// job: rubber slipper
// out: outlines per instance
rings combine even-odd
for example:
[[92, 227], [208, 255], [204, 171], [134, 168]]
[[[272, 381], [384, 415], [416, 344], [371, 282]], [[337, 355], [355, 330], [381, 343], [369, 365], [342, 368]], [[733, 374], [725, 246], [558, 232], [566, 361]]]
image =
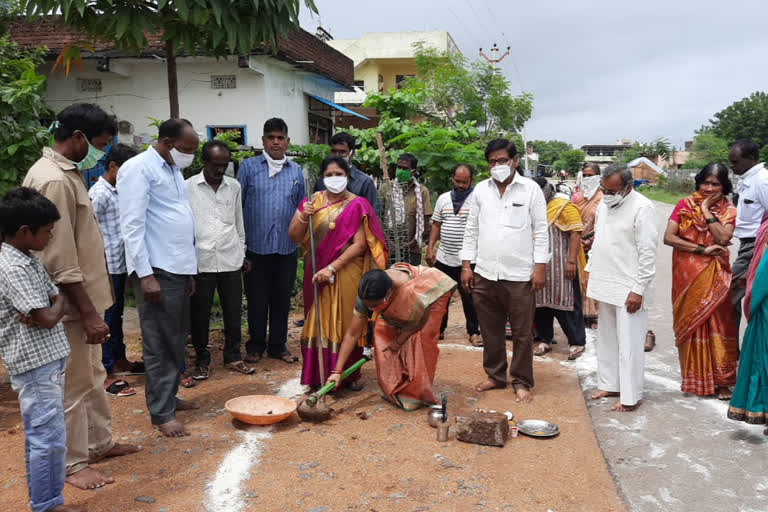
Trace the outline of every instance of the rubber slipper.
[[293, 355], [289, 352], [288, 353], [287, 351], [282, 354], [277, 356], [269, 355], [270, 358], [275, 359], [279, 359], [286, 363], [291, 364], [296, 362], [300, 359], [298, 357]]
[[250, 353], [245, 356], [246, 357], [242, 360], [247, 363], [256, 363], [260, 362], [263, 357], [261, 354], [251, 353]]
[[185, 388], [191, 388], [196, 386], [197, 385], [197, 381], [192, 378], [191, 376], [187, 376], [185, 377], [183, 376], [180, 382], [180, 385]]
[[131, 387], [128, 383], [122, 380], [116, 380], [108, 386], [105, 390], [106, 393], [112, 396], [121, 397], [131, 396], [136, 394], [135, 389]]
[[586, 348], [582, 346], [578, 346], [578, 348], [576, 348], [572, 349], [569, 353], [568, 360], [574, 360], [578, 358], [584, 353], [585, 349]]

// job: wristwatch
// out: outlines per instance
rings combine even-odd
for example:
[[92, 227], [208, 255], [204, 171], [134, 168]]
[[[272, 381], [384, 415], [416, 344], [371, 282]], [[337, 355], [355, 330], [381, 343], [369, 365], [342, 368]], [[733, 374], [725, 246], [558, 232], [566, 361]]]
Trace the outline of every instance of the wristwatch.
[[706, 221], [707, 224], [712, 224], [718, 222], [716, 218], [714, 217], [709, 217], [711, 218], [707, 218]]

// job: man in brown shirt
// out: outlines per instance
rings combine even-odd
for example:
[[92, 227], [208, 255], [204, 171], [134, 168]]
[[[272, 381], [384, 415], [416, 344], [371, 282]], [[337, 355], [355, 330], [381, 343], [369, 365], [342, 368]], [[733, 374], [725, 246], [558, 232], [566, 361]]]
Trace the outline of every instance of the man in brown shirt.
[[112, 478], [88, 466], [89, 460], [118, 456], [139, 451], [137, 446], [115, 443], [112, 437], [110, 409], [103, 388], [106, 375], [101, 360], [101, 344], [106, 340], [109, 330], [101, 314], [113, 304], [113, 296], [106, 265], [103, 241], [80, 170], [92, 168], [104, 153], [104, 149], [116, 132], [116, 120], [93, 104], [73, 104], [59, 113], [53, 127], [54, 143], [52, 148], [44, 148], [42, 157], [29, 170], [22, 185], [38, 190], [55, 204], [61, 216], [53, 230], [53, 238], [44, 251], [38, 254], [47, 271], [69, 301], [63, 321], [71, 352], [67, 363], [64, 396], [67, 444], [67, 482], [81, 489], [92, 489], [113, 482]]
[[398, 181], [408, 182], [408, 189], [405, 198], [406, 213], [408, 217], [408, 229], [410, 244], [410, 254], [408, 263], [412, 265], [421, 265], [422, 259], [422, 247], [428, 239], [430, 229], [429, 225], [432, 213], [432, 208], [429, 190], [425, 185], [417, 181], [414, 173], [419, 162], [414, 155], [407, 153], [402, 153], [398, 160], [396, 174]]

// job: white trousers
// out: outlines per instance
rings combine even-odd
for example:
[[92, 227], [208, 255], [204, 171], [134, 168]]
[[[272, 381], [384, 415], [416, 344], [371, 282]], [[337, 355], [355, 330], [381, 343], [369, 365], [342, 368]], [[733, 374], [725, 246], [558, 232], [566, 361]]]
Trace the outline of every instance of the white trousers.
[[620, 404], [630, 406], [635, 405], [642, 399], [644, 379], [644, 341], [647, 330], [648, 313], [645, 309], [629, 314], [624, 306], [619, 307], [599, 301], [599, 316], [596, 348], [598, 364], [598, 388], [604, 391], [620, 393]]

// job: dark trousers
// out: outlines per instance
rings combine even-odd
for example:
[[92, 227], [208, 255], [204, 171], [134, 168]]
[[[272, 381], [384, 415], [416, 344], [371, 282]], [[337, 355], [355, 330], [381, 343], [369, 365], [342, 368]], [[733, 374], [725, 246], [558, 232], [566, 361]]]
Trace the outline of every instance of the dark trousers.
[[[455, 267], [449, 266], [437, 261], [434, 266], [459, 284], [458, 288], [462, 302], [466, 325], [467, 335], [480, 334], [479, 324], [476, 313], [471, 294], [466, 293], [461, 286], [460, 278], [461, 274], [461, 266]], [[443, 333], [447, 327], [450, 304], [449, 300], [441, 325], [440, 332]], [[474, 271], [474, 264], [472, 268]]]
[[[297, 265], [297, 253], [285, 255], [276, 254], [260, 255], [247, 251], [246, 256], [252, 264], [252, 271], [246, 274], [244, 280], [248, 311], [248, 319], [249, 339], [246, 346], [247, 354], [263, 354], [266, 350], [269, 356], [278, 357], [287, 351], [286, 346], [290, 303], [295, 281]], [[267, 325], [269, 325], [269, 344], [267, 347]]]
[[755, 242], [755, 238], [741, 238], [737, 257], [732, 266], [732, 291], [733, 321], [736, 327], [737, 334], [739, 332], [742, 315], [742, 301], [746, 294], [746, 286], [741, 281], [742, 277], [745, 279], [752, 259], [754, 254]]
[[126, 359], [126, 347], [124, 343], [123, 323], [124, 301], [125, 290], [127, 278], [127, 274], [110, 274], [113, 286], [115, 298], [115, 303], [104, 313], [104, 321], [108, 325], [110, 332], [110, 336], [106, 342], [101, 345], [102, 353], [102, 363], [108, 373], [112, 373], [115, 361]]
[[551, 344], [554, 337], [554, 319], [557, 319], [571, 346], [584, 346], [586, 343], [585, 324], [582, 309], [582, 300], [580, 286], [578, 279], [572, 281], [574, 289], [574, 307], [573, 311], [566, 311], [545, 307], [537, 307], [535, 311], [534, 321], [536, 334], [543, 342]]
[[207, 347], [209, 338], [210, 316], [214, 293], [218, 290], [223, 316], [225, 339], [223, 359], [225, 363], [241, 361], [241, 318], [242, 296], [242, 278], [240, 270], [228, 272], [210, 273], [201, 273], [195, 276], [196, 288], [195, 294], [191, 298], [191, 316], [190, 327], [191, 339], [196, 351], [196, 366], [210, 366], [210, 352]]
[[484, 342], [483, 365], [487, 376], [499, 386], [506, 386], [507, 360], [505, 326], [509, 319], [513, 343], [513, 356], [509, 366], [509, 372], [513, 386], [521, 386], [527, 389], [534, 387], [533, 368], [533, 339], [532, 328], [535, 306], [535, 296], [530, 282], [490, 281], [475, 273], [472, 294]]
[[421, 265], [422, 259], [422, 255], [421, 251], [417, 252], [410, 252], [408, 262], [410, 265], [417, 266]]
[[134, 273], [131, 277], [141, 326], [143, 354], [146, 372], [145, 396], [152, 423], [156, 425], [163, 424], [175, 419], [176, 397], [180, 380], [180, 371], [184, 361], [187, 334], [189, 330], [190, 306], [189, 296], [190, 288], [190, 276], [173, 274], [157, 268], [153, 268], [154, 275], [162, 291], [161, 303], [155, 304], [145, 302], [141, 290], [140, 281]]

